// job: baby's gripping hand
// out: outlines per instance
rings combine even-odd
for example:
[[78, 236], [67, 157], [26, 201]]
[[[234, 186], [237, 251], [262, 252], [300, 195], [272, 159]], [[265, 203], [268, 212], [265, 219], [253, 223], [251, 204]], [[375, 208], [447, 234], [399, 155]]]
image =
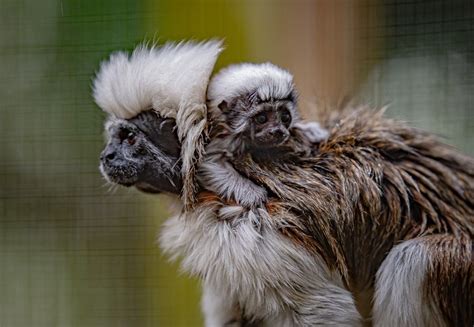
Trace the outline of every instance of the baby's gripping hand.
[[295, 123], [294, 127], [302, 131], [309, 141], [313, 143], [318, 143], [324, 140], [328, 137], [329, 133], [326, 129], [322, 128], [319, 123], [315, 122], [297, 122], [299, 123]]

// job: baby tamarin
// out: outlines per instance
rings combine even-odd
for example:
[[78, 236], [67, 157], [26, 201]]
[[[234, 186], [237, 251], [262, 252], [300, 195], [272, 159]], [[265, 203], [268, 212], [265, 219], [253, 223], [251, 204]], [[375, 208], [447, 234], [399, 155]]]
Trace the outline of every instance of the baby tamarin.
[[201, 165], [199, 179], [202, 185], [227, 200], [234, 201], [243, 206], [257, 206], [264, 202], [267, 196], [265, 189], [239, 174], [231, 164], [249, 154], [261, 160], [273, 160], [290, 155], [302, 156], [310, 154], [314, 144], [327, 137], [328, 132], [315, 122], [301, 122], [297, 108], [297, 95], [293, 81], [293, 77], [289, 72], [270, 63], [257, 64], [245, 63], [230, 66], [222, 70], [211, 80], [208, 89], [208, 98], [211, 128], [211, 141], [206, 150], [206, 160]]

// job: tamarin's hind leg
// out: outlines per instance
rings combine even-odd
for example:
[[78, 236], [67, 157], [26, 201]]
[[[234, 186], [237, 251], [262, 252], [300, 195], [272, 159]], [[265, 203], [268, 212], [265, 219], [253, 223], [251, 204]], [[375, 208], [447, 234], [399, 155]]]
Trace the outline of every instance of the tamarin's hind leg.
[[472, 240], [466, 236], [442, 235], [431, 235], [405, 241], [391, 250], [379, 269], [376, 276], [373, 315], [373, 326], [474, 326], [474, 284], [472, 250]]

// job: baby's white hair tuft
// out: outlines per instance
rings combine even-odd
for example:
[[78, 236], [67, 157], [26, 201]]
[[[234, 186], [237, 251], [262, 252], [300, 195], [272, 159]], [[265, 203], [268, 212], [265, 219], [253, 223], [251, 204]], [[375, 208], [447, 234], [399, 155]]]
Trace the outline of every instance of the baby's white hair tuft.
[[293, 76], [287, 71], [273, 64], [269, 63], [256, 64], [252, 63], [243, 63], [229, 66], [223, 69], [211, 79], [208, 90], [208, 99], [211, 107], [216, 107], [223, 101], [229, 101], [236, 97], [249, 93], [254, 92], [259, 96], [260, 100], [265, 101], [272, 99], [284, 99], [291, 95], [295, 88], [293, 81]]

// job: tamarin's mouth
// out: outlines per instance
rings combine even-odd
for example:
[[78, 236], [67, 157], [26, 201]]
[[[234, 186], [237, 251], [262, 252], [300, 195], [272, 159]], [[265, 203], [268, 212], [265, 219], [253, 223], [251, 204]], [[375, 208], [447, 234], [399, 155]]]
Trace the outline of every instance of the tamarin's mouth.
[[140, 190], [147, 193], [152, 193], [156, 194], [161, 193], [163, 192], [159, 189], [150, 184], [142, 182], [139, 182], [135, 184], [135, 187]]
[[129, 187], [133, 185], [137, 182], [138, 177], [137, 170], [132, 166], [118, 166], [102, 163], [100, 167], [101, 172], [110, 182], [116, 183], [123, 186]]
[[267, 138], [262, 139], [261, 138], [259, 143], [258, 141], [258, 146], [269, 148], [278, 147], [282, 145], [288, 141], [289, 137], [286, 135], [274, 135], [276, 136], [271, 136]]

